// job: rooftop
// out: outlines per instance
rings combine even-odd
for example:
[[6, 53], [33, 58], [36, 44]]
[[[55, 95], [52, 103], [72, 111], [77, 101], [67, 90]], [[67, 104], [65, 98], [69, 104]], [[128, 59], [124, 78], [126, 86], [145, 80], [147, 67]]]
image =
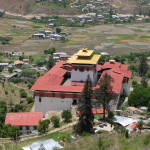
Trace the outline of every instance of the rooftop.
[[75, 54], [68, 60], [68, 63], [83, 64], [96, 64], [100, 58], [101, 55], [99, 55], [93, 54], [94, 50], [80, 49], [82, 50], [80, 50]]
[[[38, 78], [38, 79], [32, 87], [31, 90], [38, 91], [42, 91], [61, 92], [81, 93], [83, 89], [84, 85], [84, 81], [83, 83], [79, 82], [71, 82], [71, 81], [68, 76], [68, 78], [66, 78], [70, 72], [71, 71], [66, 68], [71, 68], [72, 64], [70, 64], [66, 61], [60, 61], [50, 70], [44, 75]], [[114, 62], [112, 65], [111, 62], [107, 62], [102, 65], [99, 64], [98, 63], [96, 68], [98, 72], [101, 72], [101, 77], [100, 75], [99, 80], [102, 78], [105, 73], [109, 74], [114, 80], [113, 84], [112, 82], [113, 91], [118, 94], [119, 93], [120, 93], [122, 87], [122, 83], [124, 78], [131, 78], [132, 72], [128, 71], [128, 65], [122, 64], [118, 62]], [[93, 86], [93, 90], [99, 87], [98, 86], [97, 84], [94, 88]]]
[[41, 112], [19, 112], [15, 113], [7, 113], [5, 120], [5, 124], [10, 124], [16, 126], [25, 126], [38, 125], [40, 120], [43, 118], [43, 113]]

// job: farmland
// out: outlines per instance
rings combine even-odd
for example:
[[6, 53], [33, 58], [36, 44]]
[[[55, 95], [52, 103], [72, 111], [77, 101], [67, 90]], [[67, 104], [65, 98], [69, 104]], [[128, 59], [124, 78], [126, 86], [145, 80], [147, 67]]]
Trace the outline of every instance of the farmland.
[[43, 55], [44, 50], [50, 47], [55, 47], [59, 51], [63, 51], [69, 54], [73, 54], [75, 52], [80, 48], [86, 47], [90, 49], [95, 49], [99, 52], [106, 51], [113, 55], [120, 54], [128, 54], [131, 52], [147, 51], [150, 47], [150, 42], [149, 44], [150, 36], [150, 30], [149, 23], [129, 24], [121, 24], [111, 25], [113, 24], [106, 25], [92, 26], [76, 28], [74, 27], [61, 27], [64, 32], [68, 32], [72, 34], [67, 37], [68, 41], [64, 43], [57, 41], [52, 41], [49, 39], [41, 40], [37, 40], [31, 39], [32, 34], [37, 32], [42, 29], [55, 30], [54, 28], [46, 28], [45, 25], [31, 22], [5, 18], [1, 18], [0, 25], [0, 31], [2, 36], [6, 36], [13, 37], [13, 39], [10, 44], [6, 45], [0, 45], [1, 52], [25, 52], [26, 55]]

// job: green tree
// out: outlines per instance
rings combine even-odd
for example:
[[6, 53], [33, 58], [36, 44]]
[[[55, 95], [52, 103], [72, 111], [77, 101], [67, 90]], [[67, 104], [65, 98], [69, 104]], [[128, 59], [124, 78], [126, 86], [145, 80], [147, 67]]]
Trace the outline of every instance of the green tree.
[[53, 60], [53, 55], [50, 55], [49, 58], [47, 68], [50, 69], [55, 65], [54, 58]]
[[0, 123], [3, 123], [5, 119], [5, 116], [7, 112], [7, 105], [5, 101], [0, 101]]
[[0, 17], [3, 17], [4, 15], [4, 13], [2, 12], [0, 12]]
[[141, 119], [140, 121], [138, 121], [137, 127], [140, 131], [140, 133], [143, 127], [144, 123]]
[[113, 92], [111, 84], [112, 84], [113, 80], [113, 78], [109, 75], [106, 73], [101, 79], [99, 83], [99, 89], [98, 87], [95, 91], [95, 95], [97, 100], [97, 102], [100, 108], [100, 106], [102, 106], [104, 111], [103, 116], [104, 121], [105, 119], [106, 108], [107, 109], [109, 109], [109, 104], [111, 100], [112, 100], [115, 95], [115, 93]]
[[24, 89], [20, 89], [20, 97], [22, 98], [26, 98], [27, 96], [27, 94]]
[[59, 33], [57, 34], [61, 33], [61, 28], [56, 28], [56, 33]]
[[38, 129], [38, 133], [41, 134], [43, 134], [47, 132], [48, 131], [49, 123], [50, 125], [50, 120], [46, 119], [47, 120], [42, 120], [40, 121], [37, 129]]
[[3, 66], [0, 66], [0, 72], [2, 72], [4, 68]]
[[13, 73], [14, 68], [13, 67], [9, 67], [8, 69], [9, 73]]
[[65, 120], [63, 121], [67, 122], [72, 118], [72, 114], [71, 111], [67, 110], [64, 110], [61, 115], [61, 117]]
[[148, 70], [148, 65], [146, 56], [143, 54], [140, 58], [139, 68], [139, 72], [140, 76], [145, 76], [147, 74]]
[[20, 130], [18, 126], [10, 126], [10, 128], [8, 130], [9, 137], [13, 138], [14, 140], [18, 140], [18, 137], [21, 135]]
[[51, 55], [56, 52], [56, 50], [53, 46], [52, 48], [50, 48], [46, 50], [44, 50], [44, 53], [47, 54], [51, 54]]
[[148, 83], [146, 78], [147, 77], [143, 76], [141, 82], [141, 86], [142, 86], [146, 88], [148, 87]]
[[134, 89], [129, 96], [128, 102], [130, 106], [136, 106], [134, 107], [144, 106], [148, 106], [148, 103], [150, 99], [150, 88], [148, 88], [150, 87], [146, 88], [140, 86], [135, 87]]
[[50, 117], [52, 118], [50, 119], [53, 124], [53, 126], [56, 127], [54, 128], [59, 127], [59, 123], [60, 119], [59, 117], [54, 115], [55, 116]]
[[83, 134], [85, 132], [91, 133], [95, 132], [93, 130], [93, 125], [94, 117], [92, 113], [92, 101], [91, 103], [92, 95], [92, 83], [90, 77], [88, 76], [84, 86], [84, 90], [83, 88], [81, 99], [79, 99], [77, 110], [80, 112], [79, 116], [79, 120], [77, 124], [74, 127], [74, 131], [78, 134]]
[[133, 80], [132, 83], [133, 88], [134, 87], [138, 84], [137, 81]]

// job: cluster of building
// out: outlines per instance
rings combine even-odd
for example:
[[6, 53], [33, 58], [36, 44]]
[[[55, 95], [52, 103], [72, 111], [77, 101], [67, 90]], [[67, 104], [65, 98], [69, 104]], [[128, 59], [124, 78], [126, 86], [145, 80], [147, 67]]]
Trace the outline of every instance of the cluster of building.
[[49, 38], [52, 40], [56, 40], [57, 41], [61, 40], [62, 37], [70, 35], [68, 34], [63, 32], [59, 33], [59, 34], [54, 31], [46, 30], [40, 30], [39, 32], [32, 35], [32, 38], [36, 39], [40, 39]]
[[[0, 63], [0, 66], [4, 67], [3, 68], [2, 72], [0, 73], [0, 77], [2, 81], [7, 81], [11, 78], [16, 77], [20, 77], [22, 73], [22, 70], [20, 69], [22, 65], [27, 63], [28, 61], [29, 63], [29, 59], [23, 59], [22, 61], [18, 60], [13, 63], [9, 63], [9, 61], [2, 63]], [[7, 73], [9, 72], [9, 68], [13, 68], [13, 69], [12, 73]]]
[[[36, 82], [31, 89], [32, 90], [34, 91], [35, 100], [34, 107], [34, 111], [37, 112], [43, 112], [44, 116], [48, 111], [62, 111], [66, 109], [70, 110], [72, 105], [76, 104], [78, 103], [78, 99], [81, 97], [81, 93], [84, 87], [84, 84], [86, 80], [88, 75], [89, 75], [92, 81], [93, 87], [92, 89], [94, 90], [99, 87], [97, 82], [99, 82], [105, 73], [109, 74], [115, 80], [112, 84], [113, 90], [116, 94], [116, 95], [110, 104], [111, 106], [111, 110], [116, 110], [120, 95], [128, 95], [129, 93], [129, 82], [128, 84], [129, 78], [130, 78], [132, 73], [128, 70], [128, 65], [122, 64], [113, 60], [110, 60], [110, 61], [103, 64], [98, 64], [98, 60], [100, 59], [101, 55], [94, 54], [94, 50], [82, 49], [81, 49], [68, 60], [66, 61], [60, 61], [50, 70], [43, 76], [40, 77]], [[94, 97], [93, 100], [94, 102]]]

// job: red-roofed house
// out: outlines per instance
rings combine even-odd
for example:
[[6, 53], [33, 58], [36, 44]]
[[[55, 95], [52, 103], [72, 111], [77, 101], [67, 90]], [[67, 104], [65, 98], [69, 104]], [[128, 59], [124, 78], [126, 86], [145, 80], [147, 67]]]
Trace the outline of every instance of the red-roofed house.
[[20, 60], [16, 61], [15, 60], [14, 64], [16, 67], [20, 67], [25, 63], [22, 61], [18, 61]]
[[27, 132], [31, 133], [34, 132], [37, 128], [37, 124], [38, 126], [39, 122], [43, 117], [43, 113], [41, 112], [19, 112], [15, 113], [7, 113], [5, 120], [5, 124], [10, 124], [14, 126], [19, 126], [22, 133], [22, 134], [26, 134]]
[[[120, 95], [128, 95], [129, 93], [129, 88], [128, 81], [132, 74], [129, 70], [127, 72], [128, 66], [114, 61], [107, 62], [102, 65], [101, 65], [97, 63], [101, 56], [99, 55], [94, 54], [94, 50], [81, 49], [67, 61], [62, 61], [58, 62], [55, 66], [44, 75], [39, 78], [32, 87], [31, 90], [34, 90], [35, 99], [34, 110], [36, 112], [43, 112], [44, 114], [48, 112], [49, 111], [61, 111], [65, 109], [71, 109], [71, 106], [78, 103], [78, 99], [81, 97], [81, 93], [84, 87], [84, 84], [86, 80], [88, 75], [89, 75], [92, 81], [93, 85], [93, 90], [94, 90], [99, 87], [98, 82], [102, 78], [105, 73], [109, 74], [114, 80], [113, 84], [112, 82], [113, 91], [118, 95], [111, 101], [110, 105], [112, 110], [116, 110], [118, 102]], [[94, 101], [94, 97], [93, 95], [93, 99]]]
[[134, 107], [127, 107], [126, 110], [131, 113], [134, 114], [138, 114], [144, 112], [139, 109]]

